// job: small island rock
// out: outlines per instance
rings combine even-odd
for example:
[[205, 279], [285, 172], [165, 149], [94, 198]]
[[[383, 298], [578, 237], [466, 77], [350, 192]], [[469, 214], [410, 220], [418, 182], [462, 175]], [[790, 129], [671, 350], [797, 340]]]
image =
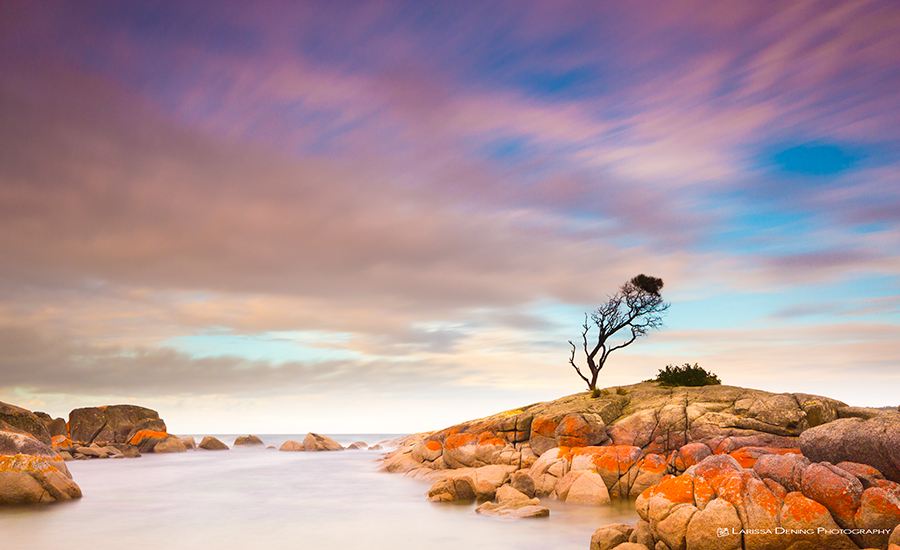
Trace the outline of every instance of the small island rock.
[[234, 442], [234, 446], [264, 446], [264, 442], [258, 437], [254, 435], [248, 435], [246, 436], [240, 436], [236, 438]]
[[211, 436], [205, 436], [201, 441], [198, 447], [201, 449], [210, 450], [229, 450], [228, 446], [216, 438]]

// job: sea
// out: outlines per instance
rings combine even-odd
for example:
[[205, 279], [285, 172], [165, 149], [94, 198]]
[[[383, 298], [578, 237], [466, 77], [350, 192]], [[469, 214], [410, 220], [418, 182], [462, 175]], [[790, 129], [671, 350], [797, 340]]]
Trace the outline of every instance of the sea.
[[[638, 519], [631, 501], [601, 507], [572, 505], [544, 498], [541, 503], [552, 510], [548, 518], [509, 520], [475, 514], [475, 504], [439, 504], [427, 502], [429, 483], [396, 474], [378, 472], [379, 451], [284, 452], [256, 447], [216, 451], [199, 450], [170, 454], [146, 454], [136, 459], [97, 459], [66, 463], [85, 496], [80, 500], [41, 507], [0, 509], [0, 550], [95, 550], [99, 548], [126, 548], [131, 550], [262, 549], [406, 549], [457, 550], [464, 548], [527, 550], [587, 550], [592, 533], [600, 526], [619, 522], [632, 523]], [[358, 440], [371, 444], [395, 438], [398, 434], [342, 434], [330, 436], [346, 446]], [[290, 438], [301, 442], [305, 434], [259, 435], [265, 444], [277, 447]], [[212, 434], [230, 446], [237, 435]]]

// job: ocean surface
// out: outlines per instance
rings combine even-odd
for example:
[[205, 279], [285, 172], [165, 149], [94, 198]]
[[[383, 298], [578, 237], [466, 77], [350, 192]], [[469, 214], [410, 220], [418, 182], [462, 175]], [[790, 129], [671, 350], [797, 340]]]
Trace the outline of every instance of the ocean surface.
[[[261, 549], [405, 549], [458, 550], [462, 548], [526, 550], [587, 550], [594, 529], [613, 522], [633, 523], [638, 518], [630, 501], [609, 507], [574, 506], [543, 498], [543, 504], [552, 510], [549, 518], [509, 520], [479, 516], [474, 511], [475, 505], [434, 504], [426, 501], [428, 483], [377, 471], [376, 459], [383, 453], [372, 451], [318, 452], [282, 452], [255, 447], [216, 452], [200, 450], [174, 454], [145, 454], [141, 458], [76, 461], [66, 463], [85, 496], [77, 501], [30, 509], [0, 509], [0, 550], [95, 550], [99, 548], [127, 548], [132, 550]], [[331, 435], [345, 446], [355, 441], [376, 442], [394, 437], [387, 434]], [[266, 445], [280, 446], [287, 439], [302, 441], [304, 435], [260, 435]], [[231, 446], [236, 435], [217, 435], [220, 440]]]

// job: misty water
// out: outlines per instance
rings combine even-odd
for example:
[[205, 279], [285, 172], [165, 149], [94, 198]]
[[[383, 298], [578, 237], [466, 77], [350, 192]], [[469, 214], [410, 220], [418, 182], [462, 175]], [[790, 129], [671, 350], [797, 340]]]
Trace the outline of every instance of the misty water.
[[[148, 454], [136, 459], [112, 459], [68, 462], [69, 469], [85, 495], [81, 500], [38, 508], [0, 510], [0, 549], [71, 550], [110, 548], [186, 550], [199, 548], [234, 549], [340, 549], [345, 548], [458, 550], [462, 548], [587, 550], [593, 530], [602, 525], [617, 522], [632, 523], [638, 518], [630, 502], [607, 507], [576, 506], [543, 499], [552, 512], [548, 519], [507, 520], [480, 516], [474, 512], [475, 505], [431, 504], [424, 495], [430, 484], [398, 475], [377, 472], [378, 451], [280, 452], [256, 447], [214, 452], [198, 450], [175, 454]], [[343, 435], [332, 436], [344, 445], [360, 440], [370, 444], [388, 437], [380, 435]], [[261, 436], [266, 445], [278, 446], [287, 439], [303, 440], [303, 435]], [[218, 436], [229, 445], [236, 436]]]

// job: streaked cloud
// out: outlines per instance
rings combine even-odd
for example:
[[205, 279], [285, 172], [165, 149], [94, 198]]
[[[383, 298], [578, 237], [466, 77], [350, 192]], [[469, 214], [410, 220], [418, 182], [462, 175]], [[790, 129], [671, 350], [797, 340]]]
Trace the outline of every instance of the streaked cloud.
[[[195, 399], [197, 419], [215, 409], [210, 396], [227, 395], [232, 408], [270, 394], [282, 405], [335, 395], [344, 388], [399, 396], [397, 406], [414, 403], [416, 392], [447, 388], [446, 408], [494, 390], [505, 399], [580, 389], [566, 368], [567, 340], [578, 331], [582, 315], [637, 271], [662, 276], [673, 307], [671, 327], [625, 352], [610, 384], [648, 377], [666, 363], [702, 357], [712, 369], [749, 385], [766, 386], [772, 372], [795, 371], [798, 385], [811, 371], [829, 373], [819, 391], [864, 400], [863, 386], [896, 366], [900, 256], [899, 134], [900, 10], [884, 1], [760, 5], [684, 0], [670, 3], [523, 3], [518, 6], [400, 2], [333, 5], [257, 3], [252, 10], [208, 4], [111, 5], [104, 2], [5, 4], [0, 21], [0, 335], [9, 351], [0, 361], [1, 399], [69, 403], [89, 398]], [[836, 382], [851, 363], [861, 382]], [[191, 405], [176, 405], [181, 418], [190, 418]]]

